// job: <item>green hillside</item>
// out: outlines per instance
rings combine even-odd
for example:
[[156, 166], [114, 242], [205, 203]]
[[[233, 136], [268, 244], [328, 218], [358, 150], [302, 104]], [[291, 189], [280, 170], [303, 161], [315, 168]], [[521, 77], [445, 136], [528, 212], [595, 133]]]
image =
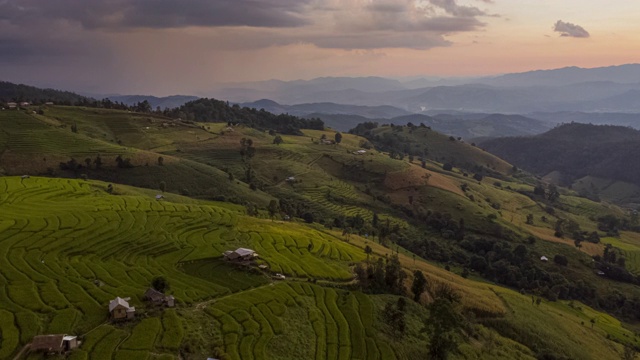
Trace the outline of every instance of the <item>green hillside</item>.
[[[638, 180], [640, 175], [637, 154], [639, 150], [640, 132], [627, 127], [619, 126], [570, 123], [562, 125], [543, 134], [531, 137], [520, 137], [493, 139], [482, 143], [482, 147], [518, 166], [541, 176], [552, 173], [556, 182], [565, 186], [576, 186], [576, 190], [591, 198], [599, 198], [623, 204], [630, 203], [638, 203], [637, 188], [640, 184]], [[601, 179], [602, 181], [589, 181], [590, 177]]]
[[[104, 109], [52, 106], [39, 115], [29, 111], [0, 112], [0, 165], [7, 176], [0, 178], [0, 247], [8, 265], [0, 268], [4, 294], [0, 299], [2, 330], [1, 358], [12, 356], [35, 335], [56, 332], [81, 335], [84, 342], [73, 358], [202, 358], [257, 359], [344, 358], [417, 359], [431, 356], [438, 333], [445, 333], [455, 344], [450, 353], [453, 359], [619, 358], [624, 345], [638, 346], [635, 333], [640, 317], [639, 258], [640, 237], [632, 225], [635, 217], [616, 206], [587, 199], [570, 190], [552, 187], [477, 147], [419, 126], [368, 128], [360, 135], [302, 128], [299, 134], [285, 134], [240, 124], [176, 120], [159, 115]], [[166, 277], [179, 306], [161, 312], [142, 301], [142, 295], [156, 275]], [[119, 324], [108, 323], [107, 303], [116, 296], [129, 297], [140, 313], [135, 321]], [[266, 269], [234, 267], [221, 260], [224, 251], [240, 247], [256, 249]], [[426, 290], [415, 299], [410, 286], [418, 270], [427, 278]], [[273, 280], [274, 273], [284, 273], [286, 280]], [[443, 332], [440, 323], [454, 326]], [[437, 319], [443, 311], [451, 317]]]

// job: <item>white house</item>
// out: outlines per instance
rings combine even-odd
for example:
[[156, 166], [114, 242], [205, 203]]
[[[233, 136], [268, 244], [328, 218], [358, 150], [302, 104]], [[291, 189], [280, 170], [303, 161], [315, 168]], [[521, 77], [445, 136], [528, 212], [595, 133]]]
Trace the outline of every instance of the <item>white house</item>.
[[234, 251], [225, 251], [223, 254], [225, 260], [232, 261], [243, 261], [250, 260], [259, 256], [254, 250], [245, 248], [239, 248]]
[[541, 256], [540, 260], [545, 262], [549, 260], [548, 259], [546, 256]]

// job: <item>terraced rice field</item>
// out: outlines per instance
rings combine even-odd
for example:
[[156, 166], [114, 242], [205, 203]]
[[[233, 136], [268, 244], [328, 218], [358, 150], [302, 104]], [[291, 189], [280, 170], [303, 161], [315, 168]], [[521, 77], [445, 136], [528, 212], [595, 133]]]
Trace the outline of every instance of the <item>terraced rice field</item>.
[[[272, 270], [294, 276], [346, 280], [351, 278], [349, 263], [364, 259], [364, 253], [332, 236], [291, 223], [285, 224], [274, 223], [269, 220], [249, 219], [242, 214], [242, 208], [225, 204], [211, 205], [157, 201], [152, 197], [110, 195], [105, 192], [106, 184], [63, 179], [0, 177], [0, 260], [0, 322], [2, 330], [2, 344], [0, 358], [6, 358], [37, 334], [48, 333], [82, 334], [107, 321], [107, 303], [116, 296], [130, 297], [132, 306], [143, 307], [142, 296], [154, 276], [163, 275], [170, 281], [172, 293], [180, 304], [188, 304], [228, 294], [265, 283], [264, 279], [251, 278], [240, 286], [227, 278], [230, 270], [220, 266], [212, 268], [208, 276], [194, 276], [178, 267], [178, 263], [221, 256], [222, 251], [242, 246], [255, 248]], [[110, 354], [123, 338], [137, 334], [113, 328], [101, 341], [96, 340], [96, 352]], [[180, 343], [155, 330], [159, 348], [175, 349]], [[161, 322], [138, 323], [159, 330], [165, 323], [164, 317]], [[118, 350], [142, 351], [129, 345], [125, 342]], [[152, 339], [144, 339], [145, 349], [149, 349]], [[165, 319], [170, 323], [177, 319]]]
[[[213, 304], [206, 309], [206, 313], [219, 323], [224, 343], [224, 351], [230, 359], [395, 359], [396, 355], [389, 345], [377, 338], [373, 322], [375, 318], [374, 306], [370, 298], [360, 293], [337, 290], [299, 282], [288, 282], [225, 298]], [[292, 332], [291, 322], [305, 323], [304, 327], [296, 327], [296, 331], [305, 333], [306, 344], [296, 343], [298, 334]]]
[[57, 154], [73, 156], [103, 154], [124, 154], [130, 152], [119, 146], [106, 142], [96, 141], [88, 137], [72, 133], [70, 129], [56, 129], [22, 111], [4, 111], [0, 116], [0, 154], [4, 151], [21, 154]]

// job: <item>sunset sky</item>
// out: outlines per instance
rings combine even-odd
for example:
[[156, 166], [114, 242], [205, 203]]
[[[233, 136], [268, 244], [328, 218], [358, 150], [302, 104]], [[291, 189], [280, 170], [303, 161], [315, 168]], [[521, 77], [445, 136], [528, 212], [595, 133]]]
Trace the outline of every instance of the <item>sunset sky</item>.
[[640, 62], [640, 1], [564, 0], [186, 0], [0, 0], [0, 80], [86, 92], [167, 95], [176, 93], [202, 95], [224, 83], [273, 79], [292, 80], [328, 76], [463, 76], [486, 75], [570, 66], [593, 67]]

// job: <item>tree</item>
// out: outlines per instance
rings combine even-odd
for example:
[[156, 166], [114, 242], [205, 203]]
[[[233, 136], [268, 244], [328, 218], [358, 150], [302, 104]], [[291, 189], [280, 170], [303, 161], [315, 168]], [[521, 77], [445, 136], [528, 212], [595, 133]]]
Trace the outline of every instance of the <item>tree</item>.
[[166, 183], [165, 181], [161, 181], [159, 184], [159, 188], [163, 194], [166, 190]]
[[90, 169], [91, 168], [91, 164], [92, 162], [91, 158], [86, 158], [85, 161], [86, 167]]
[[73, 133], [77, 133], [78, 132], [78, 128], [76, 123], [74, 122], [75, 123], [71, 125], [71, 130]]
[[102, 165], [102, 160], [100, 156], [99, 155], [95, 158], [94, 162], [96, 169], [100, 169]]
[[426, 327], [430, 333], [428, 358], [436, 360], [446, 360], [451, 352], [458, 348], [458, 344], [457, 333], [462, 324], [461, 317], [456, 308], [455, 303], [444, 297], [438, 297], [430, 304], [429, 309], [430, 314], [426, 323]]
[[534, 218], [533, 214], [528, 214], [526, 217], [526, 224], [533, 225], [534, 222]]
[[268, 206], [268, 208], [269, 214], [273, 222], [273, 220], [274, 216], [278, 213], [279, 209], [279, 207], [278, 202], [274, 199], [272, 200], [271, 200]]
[[568, 264], [568, 260], [565, 255], [556, 254], [554, 258], [554, 262], [559, 265], [563, 266], [567, 266]]
[[283, 143], [283, 140], [281, 136], [280, 135], [276, 135], [278, 136], [275, 136], [273, 140], [273, 144], [279, 145]]
[[163, 166], [164, 158], [161, 156], [159, 156], [157, 160], [157, 162], [159, 166]]
[[314, 217], [313, 213], [309, 212], [303, 214], [303, 219], [304, 219], [306, 223], [313, 223], [314, 221]]
[[414, 295], [414, 301], [418, 302], [422, 293], [425, 291], [427, 285], [427, 281], [423, 274], [420, 270], [416, 270], [413, 275], [414, 275], [413, 281], [412, 284], [411, 289]]
[[343, 136], [342, 135], [340, 132], [337, 132], [335, 135], [334, 139], [335, 139], [336, 144], [340, 144]]
[[364, 251], [367, 256], [367, 264], [369, 263], [370, 255], [371, 255], [373, 251], [371, 247], [368, 245], [366, 245], [364, 249]]
[[170, 285], [167, 279], [162, 276], [157, 276], [155, 277], [154, 277], [151, 283], [151, 286], [156, 290], [160, 292], [164, 292], [170, 289]]
[[453, 168], [452, 164], [448, 163], [444, 163], [442, 167], [443, 170], [448, 171], [452, 171]]

